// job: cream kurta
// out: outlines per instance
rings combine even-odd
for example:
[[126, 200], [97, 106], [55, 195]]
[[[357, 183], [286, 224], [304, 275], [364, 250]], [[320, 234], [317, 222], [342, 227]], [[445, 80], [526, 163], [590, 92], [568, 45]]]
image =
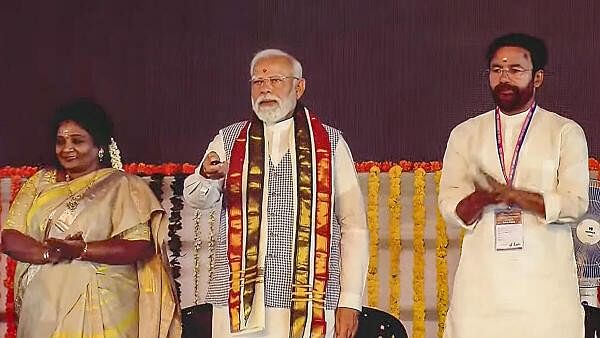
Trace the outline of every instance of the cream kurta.
[[[583, 129], [574, 122], [538, 107], [534, 116], [520, 154], [514, 181], [515, 188], [542, 194], [545, 205], [545, 219], [527, 211], [523, 211], [524, 249], [511, 251], [495, 251], [494, 206], [487, 207], [479, 221], [467, 227], [457, 216], [454, 210], [459, 201], [474, 191], [473, 181], [479, 169], [486, 172], [500, 182], [505, 182], [499, 162], [495, 136], [494, 111], [488, 112], [460, 124], [451, 133], [446, 150], [439, 197], [440, 209], [449, 223], [466, 228], [461, 257], [455, 279], [452, 299], [447, 319], [444, 337], [477, 338], [516, 337], [563, 338], [584, 336], [584, 314], [579, 298], [576, 269], [570, 226], [561, 223], [575, 220], [587, 210], [589, 179], [587, 145]], [[510, 167], [515, 143], [527, 112], [512, 116], [502, 115], [502, 123], [506, 166]]]

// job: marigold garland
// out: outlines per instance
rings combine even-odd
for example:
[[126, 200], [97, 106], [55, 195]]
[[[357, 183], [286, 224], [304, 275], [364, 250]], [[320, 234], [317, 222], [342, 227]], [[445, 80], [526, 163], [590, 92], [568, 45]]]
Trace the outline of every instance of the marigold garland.
[[381, 172], [389, 172], [390, 169], [395, 166], [400, 166], [404, 172], [411, 172], [416, 170], [420, 168], [428, 172], [434, 172], [440, 170], [442, 167], [442, 163], [438, 161], [424, 162], [415, 162], [403, 160], [397, 162], [387, 161], [380, 162], [372, 161], [359, 162], [355, 163], [355, 167], [357, 172], [364, 173], [370, 172], [370, 169], [374, 167], [378, 167]]
[[15, 338], [17, 331], [14, 297], [14, 278], [16, 267], [16, 261], [11, 258], [7, 256], [6, 270], [6, 276], [4, 281], [4, 285], [7, 289], [6, 298], [7, 296], [5, 307], [5, 317], [7, 328], [4, 337], [7, 338]]
[[[369, 190], [367, 215], [371, 239], [369, 249], [369, 270], [367, 286], [369, 306], [377, 306], [379, 292], [378, 269], [377, 265], [379, 237], [379, 208], [378, 204], [380, 180], [378, 175], [382, 172], [390, 172], [390, 185], [394, 179], [395, 171], [399, 169], [398, 176], [403, 172], [415, 172], [415, 193], [413, 197], [414, 239], [414, 263], [413, 289], [414, 293], [413, 336], [417, 338], [424, 337], [424, 319], [425, 315], [424, 298], [424, 234], [425, 218], [424, 199], [425, 173], [435, 173], [437, 189], [439, 171], [442, 167], [442, 163], [437, 161], [425, 162], [401, 161], [389, 161], [380, 162], [370, 161], [355, 163], [356, 171], [363, 173], [369, 172]], [[400, 288], [398, 276], [399, 276], [400, 228], [400, 203], [396, 206], [391, 202], [397, 192], [391, 189], [388, 204], [390, 215], [390, 251], [391, 255], [390, 300], [391, 312], [395, 315], [399, 310]], [[448, 304], [447, 277], [447, 243], [447, 236], [442, 218], [436, 213], [437, 220], [436, 225], [437, 237], [436, 242], [437, 294], [438, 300], [437, 310], [439, 318], [438, 337], [442, 333]], [[167, 163], [161, 164], [131, 163], [124, 166], [126, 172], [142, 176], [160, 175], [171, 176], [178, 174], [192, 174], [197, 165], [188, 163]], [[6, 276], [4, 283], [7, 289], [6, 315], [7, 327], [6, 337], [16, 337], [16, 326], [14, 314], [14, 270], [17, 263], [8, 257], [6, 267]], [[29, 178], [39, 169], [33, 166], [11, 167], [0, 167], [0, 178], [11, 178], [11, 203], [20, 188], [22, 178]], [[597, 173], [600, 179], [600, 161], [594, 158], [589, 158], [589, 170]], [[462, 228], [458, 236], [461, 249], [465, 232]], [[422, 185], [423, 190], [416, 189]]]
[[[2, 198], [2, 189], [0, 189], [0, 214], [2, 214], [2, 202], [1, 204]], [[5, 287], [7, 287], [6, 284], [6, 278], [3, 282], [3, 285], [4, 283]], [[8, 277], [9, 274], [9, 271], [6, 271]], [[0, 244], [0, 249], [1, 247], [1, 242]], [[13, 293], [14, 295], [14, 290]], [[1, 252], [1, 248], [0, 250]], [[8, 266], [7, 267], [8, 269]], [[6, 309], [5, 310], [6, 312]], [[6, 334], [5, 335], [6, 337]]]
[[589, 167], [590, 171], [595, 171], [597, 175], [597, 179], [600, 179], [600, 161], [594, 158], [590, 158], [588, 164], [589, 162]]
[[389, 312], [397, 318], [400, 316], [400, 267], [399, 263], [401, 251], [401, 234], [400, 230], [401, 224], [401, 202], [400, 198], [401, 192], [401, 180], [402, 168], [396, 165], [389, 170], [390, 180], [389, 184], [390, 190], [388, 201], [389, 215], [389, 239], [390, 261], [390, 277], [389, 282], [390, 296]]
[[379, 238], [378, 234], [379, 224], [379, 209], [378, 204], [380, 184], [380, 179], [379, 177], [380, 171], [379, 167], [375, 166], [369, 169], [368, 188], [368, 195], [367, 218], [370, 235], [369, 248], [369, 264], [367, 280], [367, 299], [370, 307], [377, 307], [378, 303], [379, 288], [378, 267], [378, 254]]
[[[368, 173], [372, 167], [378, 167], [380, 172], [388, 172], [393, 167], [397, 165], [401, 167], [404, 172], [413, 172], [420, 168], [424, 170], [428, 173], [433, 173], [442, 169], [442, 162], [438, 161], [414, 161], [401, 160], [399, 161], [364, 161], [355, 163], [356, 170], [360, 173]], [[184, 163], [169, 163], [160, 164], [130, 163], [123, 166], [125, 172], [142, 176], [149, 176], [153, 174], [162, 174], [168, 176], [176, 174], [192, 174], [196, 168], [196, 164]], [[32, 176], [39, 168], [32, 166], [14, 167], [6, 166], [0, 168], [0, 178], [9, 177], [17, 174], [26, 178]], [[600, 173], [600, 162], [595, 158], [589, 158], [589, 169]]]
[[4, 166], [6, 167], [0, 167], [0, 178], [10, 178], [14, 176], [19, 176], [25, 178], [31, 177], [32, 176], [38, 171], [37, 167], [28, 166], [16, 167]]
[[425, 306], [424, 287], [425, 255], [424, 231], [425, 223], [425, 178], [426, 172], [423, 168], [419, 168], [415, 171], [414, 178], [413, 215], [414, 228], [413, 233], [413, 257], [414, 261], [413, 272], [413, 332], [412, 334], [414, 338], [425, 338]]
[[[4, 337], [7, 338], [12, 338], [16, 337], [17, 330], [15, 309], [14, 296], [14, 281], [16, 266], [17, 264], [15, 260], [7, 256], [6, 270], [6, 274], [4, 282], [4, 286], [7, 288], [5, 308], [6, 321], [7, 325], [7, 330]], [[10, 203], [12, 204], [22, 185], [22, 178], [18, 173], [25, 173], [25, 170], [21, 171], [13, 171], [14, 175], [11, 176], [11, 186]]]
[[[436, 293], [437, 297], [436, 308], [438, 315], [438, 338], [442, 338], [445, 326], [446, 315], [448, 310], [449, 291], [448, 278], [448, 268], [447, 255], [448, 239], [446, 229], [446, 224], [438, 206], [436, 208]], [[441, 174], [441, 171], [436, 171], [434, 177], [436, 188], [436, 195], [439, 194]]]
[[128, 173], [143, 176], [150, 176], [156, 174], [161, 174], [167, 176], [172, 176], [176, 174], [190, 174], [194, 172], [196, 166], [192, 164], [186, 163], [181, 164], [169, 162], [157, 165], [152, 164], [140, 163], [131, 163], [124, 166], [124, 171]]

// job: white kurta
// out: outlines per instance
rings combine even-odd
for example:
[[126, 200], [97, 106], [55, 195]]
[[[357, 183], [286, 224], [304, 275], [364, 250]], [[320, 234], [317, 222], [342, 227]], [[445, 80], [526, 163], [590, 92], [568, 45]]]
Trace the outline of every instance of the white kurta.
[[[523, 211], [524, 249], [509, 251], [495, 251], [494, 208], [503, 206], [487, 206], [480, 220], [467, 227], [457, 216], [455, 210], [459, 201], [474, 191], [473, 181], [478, 169], [486, 172], [500, 182], [505, 182], [498, 157], [495, 133], [494, 111], [488, 112], [460, 124], [451, 132], [445, 155], [439, 198], [440, 208], [448, 223], [466, 228], [461, 257], [455, 279], [451, 304], [448, 313], [444, 338], [523, 338], [559, 338], [584, 337], [584, 313], [579, 298], [576, 266], [570, 227], [561, 223], [575, 220], [586, 212], [588, 204], [589, 175], [586, 138], [580, 126], [572, 121], [538, 107], [534, 116], [520, 154], [514, 182], [516, 188], [542, 194], [545, 206], [545, 219], [527, 211]], [[527, 112], [512, 116], [502, 115], [502, 123], [506, 166], [510, 168], [515, 143]]]
[[[338, 306], [362, 310], [362, 303], [368, 265], [368, 246], [369, 236], [363, 199], [350, 151], [344, 139], [340, 137], [335, 152], [334, 177], [335, 209], [341, 229], [341, 290]], [[227, 307], [213, 307], [213, 337], [223, 338], [232, 337], [257, 338], [280, 338], [289, 336], [289, 309], [273, 308], [266, 308], [266, 329], [261, 332], [234, 336], [229, 333], [229, 316]], [[192, 206], [201, 209], [207, 209], [220, 201], [223, 188], [223, 180], [210, 180], [199, 175], [200, 165], [194, 174], [187, 177], [184, 186], [184, 199]], [[265, 126], [265, 138], [268, 152], [272, 162], [276, 164], [280, 162], [289, 149], [293, 141], [293, 119], [288, 119], [273, 125]], [[204, 156], [212, 151], [216, 152], [222, 161], [226, 159], [223, 138], [220, 132], [209, 145]], [[334, 337], [334, 311], [326, 309], [325, 314], [327, 329], [326, 338]], [[268, 189], [263, 189], [263, 201], [268, 199]], [[264, 218], [262, 228], [266, 228], [266, 218]], [[261, 245], [261, 249], [267, 246]]]

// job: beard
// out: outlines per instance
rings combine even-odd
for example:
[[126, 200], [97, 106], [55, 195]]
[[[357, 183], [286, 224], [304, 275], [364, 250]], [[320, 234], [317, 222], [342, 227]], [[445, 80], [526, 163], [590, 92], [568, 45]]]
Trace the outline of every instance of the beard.
[[[271, 94], [262, 95], [256, 98], [256, 100], [252, 99], [252, 106], [254, 111], [260, 120], [266, 123], [267, 125], [274, 124], [283, 120], [294, 110], [297, 100], [295, 91], [292, 89], [287, 97], [281, 98]], [[269, 108], [263, 108], [260, 104], [266, 101], [272, 101], [276, 102], [276, 106]]]
[[526, 110], [529, 102], [533, 96], [535, 91], [533, 82], [533, 78], [526, 87], [522, 88], [506, 83], [501, 83], [492, 89], [492, 94], [494, 101], [501, 111], [505, 112], [517, 112]]

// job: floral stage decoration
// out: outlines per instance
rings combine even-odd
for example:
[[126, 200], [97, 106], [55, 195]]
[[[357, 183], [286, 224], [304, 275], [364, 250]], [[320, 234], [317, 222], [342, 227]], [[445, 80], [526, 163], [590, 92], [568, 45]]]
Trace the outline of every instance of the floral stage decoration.
[[367, 279], [367, 293], [368, 305], [371, 307], [378, 307], [379, 284], [377, 256], [379, 243], [379, 238], [378, 234], [379, 226], [379, 208], [378, 204], [380, 183], [379, 176], [380, 171], [377, 166], [369, 167], [367, 211], [367, 223], [369, 230], [370, 237], [369, 248], [369, 263]]
[[390, 192], [388, 200], [389, 215], [390, 261], [390, 277], [389, 281], [390, 295], [390, 313], [399, 319], [400, 313], [400, 265], [399, 261], [402, 248], [401, 241], [401, 205], [400, 201], [401, 191], [401, 183], [402, 167], [395, 165], [389, 171], [390, 180], [389, 184], [390, 188]]
[[[370, 234], [369, 253], [369, 264], [366, 289], [368, 306], [380, 307], [379, 295], [382, 288], [389, 288], [389, 310], [392, 315], [400, 317], [400, 305], [401, 275], [411, 274], [407, 269], [403, 269], [400, 263], [400, 255], [403, 250], [401, 234], [403, 210], [400, 201], [402, 197], [402, 178], [408, 173], [414, 174], [412, 204], [413, 237], [412, 244], [413, 268], [412, 273], [412, 336], [416, 338], [425, 338], [425, 324], [426, 316], [424, 294], [425, 245], [424, 241], [425, 221], [425, 209], [424, 205], [427, 194], [425, 180], [426, 174], [432, 174], [435, 185], [435, 195], [439, 192], [442, 165], [440, 161], [416, 162], [403, 160], [378, 162], [374, 161], [359, 162], [355, 164], [356, 172], [367, 174], [367, 222]], [[161, 189], [164, 180], [171, 180], [170, 189], [174, 192], [170, 198], [171, 206], [169, 222], [169, 247], [174, 254], [170, 262], [175, 273], [180, 269], [179, 257], [181, 243], [179, 232], [182, 227], [181, 211], [183, 203], [183, 179], [194, 171], [197, 165], [188, 163], [169, 163], [159, 164], [131, 163], [124, 166], [124, 171], [147, 178], [151, 189], [159, 200], [163, 200], [163, 193]], [[448, 263], [448, 238], [446, 224], [439, 210], [435, 209], [435, 273], [437, 329], [437, 336], [442, 337], [446, 315], [449, 306]], [[6, 275], [3, 283], [7, 290], [7, 299], [4, 310], [7, 327], [6, 338], [16, 337], [16, 325], [14, 309], [14, 275], [16, 262], [9, 258], [5, 267]], [[384, 209], [388, 212], [389, 261], [390, 273], [388, 280], [384, 282], [379, 278], [380, 214]], [[25, 179], [32, 176], [39, 168], [31, 166], [15, 167], [0, 167], [0, 179], [10, 179], [10, 202], [14, 199]], [[389, 180], [389, 195], [387, 199], [387, 208], [381, 209], [379, 203], [382, 191], [382, 176], [385, 172]], [[594, 158], [589, 158], [589, 170], [600, 177], [600, 161]], [[211, 223], [216, 222], [216, 215], [211, 215]]]

